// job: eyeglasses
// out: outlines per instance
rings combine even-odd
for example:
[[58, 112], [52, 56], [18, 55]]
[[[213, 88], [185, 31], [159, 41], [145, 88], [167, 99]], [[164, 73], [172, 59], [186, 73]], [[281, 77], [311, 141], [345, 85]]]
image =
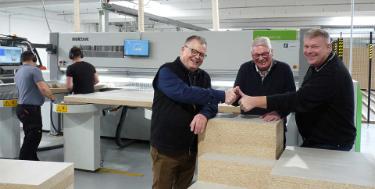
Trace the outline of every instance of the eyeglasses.
[[270, 52], [265, 52], [261, 54], [257, 54], [253, 53], [252, 55], [254, 59], [257, 59], [261, 57], [264, 58], [268, 58], [270, 54]]
[[191, 54], [194, 56], [198, 55], [200, 58], [206, 58], [207, 56], [207, 54], [199, 52], [199, 51], [189, 47], [185, 45], [184, 47], [188, 48], [189, 49], [190, 49]]

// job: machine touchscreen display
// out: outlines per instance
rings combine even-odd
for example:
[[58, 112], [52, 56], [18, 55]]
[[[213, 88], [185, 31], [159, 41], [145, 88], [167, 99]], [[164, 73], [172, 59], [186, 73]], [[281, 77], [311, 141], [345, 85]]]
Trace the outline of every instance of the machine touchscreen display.
[[124, 43], [124, 56], [149, 56], [149, 41], [147, 40], [125, 40]]
[[18, 47], [10, 47], [0, 46], [0, 64], [1, 66], [5, 66], [10, 65], [8, 66], [20, 65], [21, 62], [20, 59], [22, 51], [22, 48]]

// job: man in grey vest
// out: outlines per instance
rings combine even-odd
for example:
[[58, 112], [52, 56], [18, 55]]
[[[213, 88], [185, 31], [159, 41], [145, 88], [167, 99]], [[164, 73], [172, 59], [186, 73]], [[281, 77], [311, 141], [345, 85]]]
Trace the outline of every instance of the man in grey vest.
[[41, 106], [44, 103], [45, 97], [55, 101], [55, 97], [52, 93], [47, 84], [43, 79], [41, 71], [36, 66], [36, 56], [30, 51], [26, 51], [21, 54], [21, 60], [23, 64], [17, 72], [15, 76], [15, 80], [16, 86], [18, 90], [19, 95], [18, 100], [18, 104], [16, 110], [17, 116], [23, 125], [23, 130], [25, 135], [22, 147], [21, 148], [19, 156], [19, 159], [24, 160], [30, 160], [39, 161], [37, 154], [37, 150], [42, 137], [42, 129]]

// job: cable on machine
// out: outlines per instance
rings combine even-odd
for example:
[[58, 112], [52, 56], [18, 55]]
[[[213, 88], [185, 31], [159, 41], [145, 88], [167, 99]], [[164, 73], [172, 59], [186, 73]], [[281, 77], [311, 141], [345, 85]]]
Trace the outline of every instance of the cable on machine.
[[60, 129], [61, 128], [57, 128], [54, 123], [53, 116], [52, 117], [53, 113], [53, 105], [54, 101], [51, 100], [50, 103], [50, 118], [51, 126], [53, 127], [54, 131], [56, 131], [57, 134], [55, 135], [62, 135], [62, 133]]
[[135, 141], [133, 140], [127, 140], [125, 143], [121, 138], [121, 134], [124, 126], [123, 126], [124, 124], [127, 112], [127, 110], [131, 107], [125, 106], [119, 106], [115, 108], [104, 109], [102, 113], [103, 113], [103, 116], [105, 116], [107, 111], [110, 112], [117, 111], [121, 108], [122, 108], [120, 117], [119, 121], [117, 125], [115, 136], [115, 141], [117, 145], [121, 148], [123, 148], [133, 143]]

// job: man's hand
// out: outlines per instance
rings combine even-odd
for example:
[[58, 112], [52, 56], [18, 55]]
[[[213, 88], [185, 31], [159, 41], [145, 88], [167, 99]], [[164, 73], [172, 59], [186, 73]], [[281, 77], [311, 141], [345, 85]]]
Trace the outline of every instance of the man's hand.
[[42, 95], [52, 100], [53, 102], [56, 98], [51, 91], [48, 85], [45, 81], [40, 81], [36, 83], [37, 86]]
[[207, 118], [202, 114], [199, 114], [195, 115], [190, 125], [191, 131], [195, 133], [193, 134], [199, 134], [203, 133], [206, 127], [207, 123]]
[[245, 94], [238, 88], [237, 93], [238, 94], [241, 96], [241, 100], [240, 98], [239, 103], [241, 109], [246, 112], [251, 110], [256, 107], [255, 105], [255, 101], [257, 97], [255, 97], [249, 96]]
[[237, 94], [237, 92], [239, 89], [239, 88], [237, 85], [236, 87], [229, 89], [226, 91], [225, 92], [225, 103], [229, 105], [233, 104], [239, 97]]
[[270, 112], [269, 112], [259, 117], [261, 118], [265, 121], [267, 122], [272, 121], [277, 121], [281, 119], [281, 116], [277, 113], [279, 112], [274, 111]]

